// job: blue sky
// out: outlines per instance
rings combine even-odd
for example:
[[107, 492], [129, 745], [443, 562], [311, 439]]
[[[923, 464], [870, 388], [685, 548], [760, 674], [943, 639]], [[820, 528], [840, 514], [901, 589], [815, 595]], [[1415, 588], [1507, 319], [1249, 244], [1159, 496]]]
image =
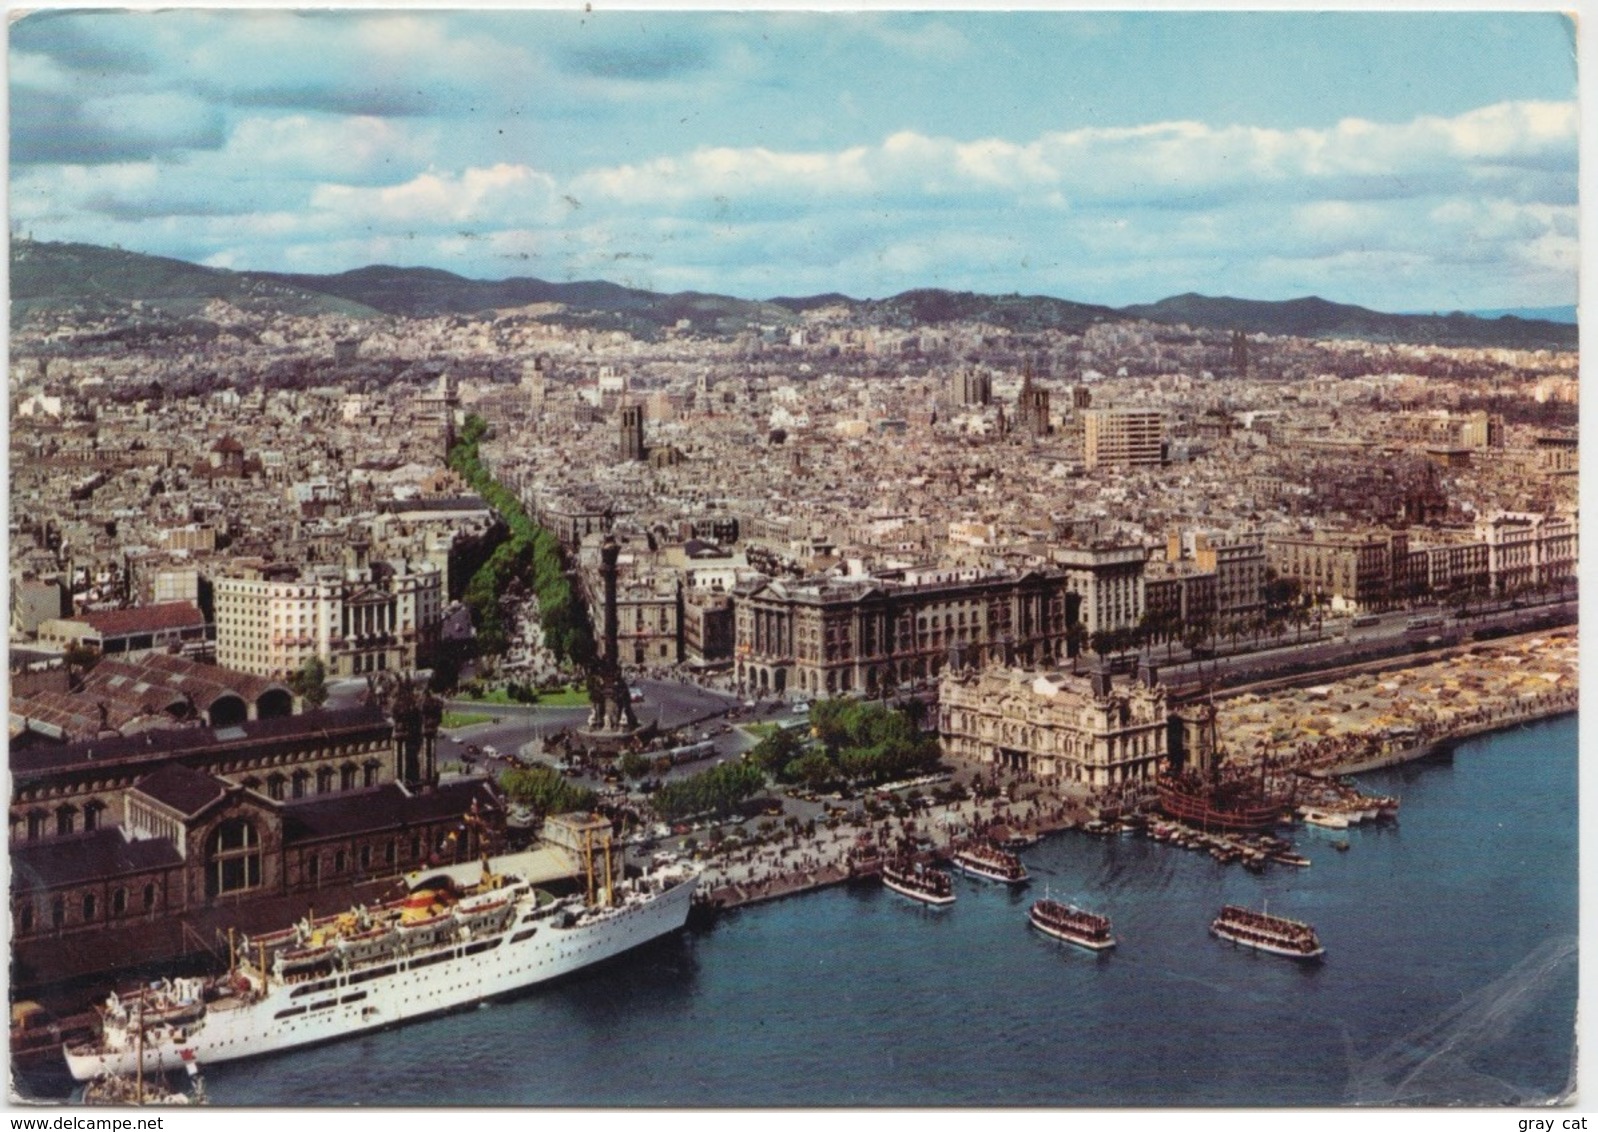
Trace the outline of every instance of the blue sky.
[[86, 240], [234, 268], [327, 272], [378, 263], [433, 266], [480, 278], [604, 279], [660, 290], [700, 289], [757, 298], [837, 290], [864, 298], [921, 286], [1031, 293], [1124, 305], [1190, 290], [1278, 300], [1311, 293], [1383, 309], [1466, 309], [1575, 303], [1577, 275], [1577, 113], [1574, 27], [1556, 13], [928, 12], [911, 13], [353, 11], [309, 14], [240, 10], [41, 13], [10, 27], [11, 223], [39, 239]]

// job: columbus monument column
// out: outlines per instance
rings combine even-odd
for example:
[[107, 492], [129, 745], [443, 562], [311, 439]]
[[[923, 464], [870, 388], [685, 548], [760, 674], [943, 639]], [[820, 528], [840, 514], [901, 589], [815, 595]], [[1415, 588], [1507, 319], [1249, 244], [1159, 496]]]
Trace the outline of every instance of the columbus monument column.
[[613, 536], [607, 535], [601, 549], [601, 574], [603, 585], [603, 628], [600, 655], [589, 679], [591, 710], [584, 737], [602, 742], [628, 738], [638, 730], [639, 725], [631, 704], [631, 697], [620, 667], [618, 645], [617, 582], [619, 547]]

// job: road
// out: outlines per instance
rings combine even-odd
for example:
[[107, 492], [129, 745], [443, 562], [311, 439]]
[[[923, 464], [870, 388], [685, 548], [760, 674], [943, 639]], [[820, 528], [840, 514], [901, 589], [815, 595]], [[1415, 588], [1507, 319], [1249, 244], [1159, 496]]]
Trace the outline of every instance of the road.
[[[1294, 642], [1290, 632], [1279, 646], [1205, 660], [1162, 664], [1158, 647], [1153, 654], [1162, 681], [1170, 685], [1191, 685], [1211, 680], [1234, 684], [1243, 679], [1259, 679], [1289, 671], [1305, 671], [1398, 654], [1433, 637], [1455, 643], [1481, 631], [1516, 633], [1529, 631], [1551, 619], [1577, 616], [1576, 601], [1494, 608], [1459, 619], [1447, 610], [1409, 610], [1379, 615], [1374, 623], [1360, 626], [1344, 625], [1342, 632], [1319, 641]], [[1417, 617], [1439, 617], [1441, 626], [1412, 630], [1406, 627]]]

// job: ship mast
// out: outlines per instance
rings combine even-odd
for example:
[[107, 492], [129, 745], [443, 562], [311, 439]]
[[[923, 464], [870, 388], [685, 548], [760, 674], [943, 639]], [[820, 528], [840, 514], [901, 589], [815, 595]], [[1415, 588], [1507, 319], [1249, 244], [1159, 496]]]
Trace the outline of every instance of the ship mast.
[[587, 899], [591, 906], [595, 901], [595, 881], [593, 863], [592, 829], [584, 828], [584, 858], [587, 888]]
[[142, 996], [139, 1003], [136, 1049], [135, 1103], [142, 1106], [144, 1093], [144, 1073], [143, 1064], [144, 1042], [144, 1004]]

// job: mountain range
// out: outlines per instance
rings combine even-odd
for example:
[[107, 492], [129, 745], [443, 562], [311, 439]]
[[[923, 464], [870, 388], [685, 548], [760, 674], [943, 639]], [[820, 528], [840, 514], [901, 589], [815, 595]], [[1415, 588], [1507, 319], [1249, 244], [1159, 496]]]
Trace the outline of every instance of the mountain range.
[[1505, 314], [1491, 319], [1468, 314], [1390, 314], [1311, 297], [1280, 302], [1182, 294], [1153, 303], [1116, 308], [1044, 296], [996, 295], [920, 288], [882, 299], [857, 300], [837, 293], [756, 301], [696, 292], [664, 294], [601, 281], [558, 283], [525, 277], [478, 281], [434, 268], [375, 266], [326, 275], [227, 270], [95, 245], [14, 240], [11, 249], [12, 327], [19, 327], [32, 311], [72, 312], [111, 320], [199, 319], [209, 303], [219, 300], [253, 313], [338, 314], [355, 317], [517, 314], [575, 325], [625, 329], [649, 338], [685, 320], [699, 333], [731, 334], [751, 325], [797, 325], [806, 311], [824, 307], [845, 307], [860, 323], [902, 327], [976, 321], [1024, 332], [1054, 329], [1077, 333], [1096, 323], [1140, 320], [1199, 329], [1446, 346], [1575, 349], [1579, 335], [1572, 323]]

